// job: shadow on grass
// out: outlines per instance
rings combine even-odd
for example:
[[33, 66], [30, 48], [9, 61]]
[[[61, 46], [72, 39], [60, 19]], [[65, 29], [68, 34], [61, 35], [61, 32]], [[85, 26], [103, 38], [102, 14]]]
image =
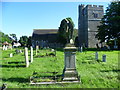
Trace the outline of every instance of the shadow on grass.
[[2, 68], [10, 68], [21, 67], [27, 67], [24, 65], [2, 65]]
[[23, 62], [8, 62], [8, 64], [17, 64], [26, 63], [22, 61]]
[[102, 70], [99, 72], [120, 72], [120, 70]]
[[23, 78], [10, 78], [6, 79], [2, 78], [2, 82], [3, 81], [7, 82], [5, 81], [14, 82], [25, 83], [29, 82], [29, 79]]
[[88, 60], [93, 60], [95, 59], [91, 56], [85, 56], [85, 59]]

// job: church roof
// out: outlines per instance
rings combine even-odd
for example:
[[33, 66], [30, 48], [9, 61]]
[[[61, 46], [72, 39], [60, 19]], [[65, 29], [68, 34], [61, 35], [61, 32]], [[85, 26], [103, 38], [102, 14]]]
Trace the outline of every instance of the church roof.
[[34, 29], [33, 34], [57, 34], [58, 29]]
[[35, 40], [41, 41], [41, 40], [45, 41], [48, 40], [46, 41], [53, 43], [51, 42], [56, 42], [57, 38], [57, 35], [58, 29], [34, 29], [32, 36], [32, 40], [33, 40], [37, 41]]

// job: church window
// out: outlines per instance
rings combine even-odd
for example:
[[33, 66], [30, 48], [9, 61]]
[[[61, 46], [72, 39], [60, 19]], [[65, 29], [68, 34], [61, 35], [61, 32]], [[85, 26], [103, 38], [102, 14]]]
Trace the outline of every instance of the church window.
[[96, 13], [94, 13], [94, 18], [98, 18], [98, 14]]

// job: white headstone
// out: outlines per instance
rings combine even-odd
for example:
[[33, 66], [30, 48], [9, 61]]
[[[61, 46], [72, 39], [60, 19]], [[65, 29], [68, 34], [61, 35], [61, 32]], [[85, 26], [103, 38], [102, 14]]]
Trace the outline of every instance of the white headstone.
[[50, 50], [53, 52], [56, 50], [52, 49]]
[[31, 54], [31, 58], [30, 56], [31, 60], [31, 64], [33, 61], [33, 47], [31, 45], [30, 49], [31, 47], [31, 53], [30, 51]]
[[74, 44], [74, 42], [71, 38], [70, 40], [70, 44]]
[[5, 46], [5, 50], [9, 49], [8, 48], [8, 46]]
[[22, 53], [22, 50], [20, 48], [19, 52]]
[[10, 57], [13, 57], [13, 55], [14, 54], [10, 53]]
[[37, 51], [39, 48], [38, 44], [36, 47]]
[[25, 57], [26, 67], [29, 67], [29, 63], [28, 56], [28, 49], [29, 48], [25, 47]]
[[83, 47], [81, 45], [80, 52], [83, 52]]
[[5, 45], [3, 45], [3, 50], [5, 50]]

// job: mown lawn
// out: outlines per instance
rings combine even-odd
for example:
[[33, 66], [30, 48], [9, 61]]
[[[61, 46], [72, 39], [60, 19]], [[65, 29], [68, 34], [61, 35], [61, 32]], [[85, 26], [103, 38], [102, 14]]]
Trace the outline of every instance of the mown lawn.
[[[14, 54], [14, 56], [10, 58], [9, 55], [11, 53], [15, 53], [15, 49], [12, 50], [2, 51], [2, 73], [2, 81], [1, 86], [2, 84], [2, 83], [6, 83], [8, 88], [116, 88], [120, 87], [119, 84], [120, 76], [117, 75], [120, 73], [120, 69], [118, 67], [118, 52], [120, 51], [98, 51], [99, 57], [99, 61], [95, 61], [95, 51], [87, 51], [82, 53], [78, 52], [76, 54], [76, 64], [77, 70], [79, 74], [81, 79], [81, 83], [79, 84], [68, 84], [46, 85], [38, 85], [36, 86], [28, 84], [30, 83], [29, 79], [32, 75], [34, 71], [37, 72], [60, 72], [57, 74], [62, 74], [64, 66], [64, 52], [60, 51], [58, 51], [56, 52], [57, 56], [55, 57], [45, 56], [47, 57], [37, 57], [34, 50], [34, 60], [27, 69], [25, 66], [25, 64], [24, 53], [16, 54]], [[48, 50], [39, 50], [38, 56], [39, 55], [46, 55], [44, 54], [51, 52]], [[102, 55], [105, 54], [106, 54], [107, 58], [107, 62], [102, 62]], [[29, 53], [30, 55], [30, 52]], [[30, 59], [30, 56], [29, 57]]]

